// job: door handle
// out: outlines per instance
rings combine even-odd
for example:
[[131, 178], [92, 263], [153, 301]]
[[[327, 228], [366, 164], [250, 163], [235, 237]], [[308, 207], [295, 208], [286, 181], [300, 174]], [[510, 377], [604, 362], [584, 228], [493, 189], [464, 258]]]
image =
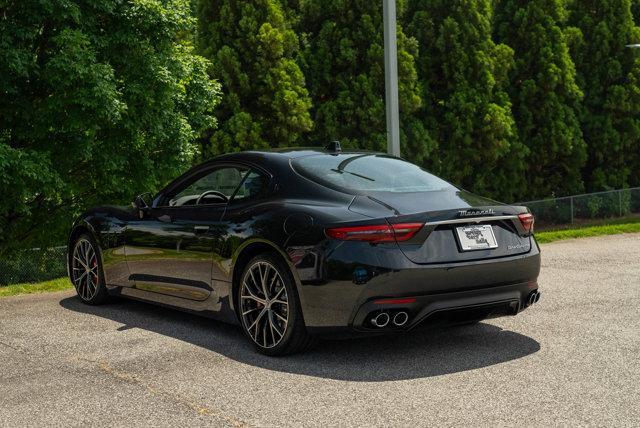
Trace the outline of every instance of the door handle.
[[194, 226], [194, 232], [197, 233], [203, 233], [209, 230], [209, 226]]

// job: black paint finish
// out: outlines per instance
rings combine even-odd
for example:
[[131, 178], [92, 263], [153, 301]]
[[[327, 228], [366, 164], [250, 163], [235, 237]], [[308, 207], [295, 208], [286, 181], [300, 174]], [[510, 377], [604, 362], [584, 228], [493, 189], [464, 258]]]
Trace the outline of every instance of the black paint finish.
[[[432, 192], [404, 194], [377, 192], [355, 194], [326, 187], [298, 174], [291, 166], [292, 159], [304, 156], [333, 156], [327, 152], [312, 150], [293, 150], [278, 152], [247, 152], [221, 156], [194, 168], [159, 192], [150, 207], [143, 210], [132, 207], [97, 207], [84, 214], [75, 222], [69, 238], [69, 246], [83, 231], [92, 234], [99, 244], [108, 289], [112, 293], [191, 311], [226, 321], [237, 322], [232, 296], [245, 262], [255, 255], [268, 251], [276, 253], [289, 265], [295, 279], [307, 329], [318, 332], [345, 329], [352, 331], [370, 331], [367, 322], [371, 312], [385, 309], [409, 311], [411, 318], [405, 329], [413, 328], [432, 314], [455, 308], [490, 308], [484, 316], [514, 314], [525, 308], [528, 294], [536, 290], [540, 264], [540, 252], [534, 238], [523, 234], [519, 222], [510, 220], [489, 220], [501, 245], [497, 250], [462, 252], [456, 242], [455, 228], [467, 223], [428, 225], [434, 222], [459, 221], [460, 210], [490, 210], [490, 217], [511, 216], [527, 212], [527, 208], [502, 205], [455, 188]], [[198, 205], [168, 206], [168, 199], [186, 183], [208, 171], [223, 166], [236, 166], [254, 171], [263, 178], [264, 187], [260, 193], [249, 198]], [[420, 222], [427, 224], [413, 239], [402, 243], [371, 244], [364, 242], [338, 241], [327, 238], [325, 228], [353, 225]], [[374, 299], [415, 297], [417, 302], [401, 306], [374, 305]], [[472, 214], [467, 224], [475, 223]]]

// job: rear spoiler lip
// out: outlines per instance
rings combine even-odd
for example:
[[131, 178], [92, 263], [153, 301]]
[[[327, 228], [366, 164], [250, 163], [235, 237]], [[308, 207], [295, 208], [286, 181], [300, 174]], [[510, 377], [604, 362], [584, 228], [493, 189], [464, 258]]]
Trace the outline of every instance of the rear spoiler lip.
[[438, 221], [426, 222], [424, 226], [436, 226], [450, 224], [459, 224], [478, 223], [490, 221], [513, 220], [511, 221], [519, 220], [519, 217], [516, 215], [502, 215], [500, 216], [493, 216], [471, 217], [467, 217], [463, 218], [453, 219]]
[[430, 228], [430, 230], [434, 230], [439, 226], [445, 225], [468, 224], [478, 224], [495, 221], [511, 221], [520, 236], [532, 236], [533, 233], [529, 233], [524, 230], [522, 223], [518, 215], [504, 215], [486, 216], [474, 217], [460, 218], [437, 221], [432, 221], [424, 223], [424, 227]]

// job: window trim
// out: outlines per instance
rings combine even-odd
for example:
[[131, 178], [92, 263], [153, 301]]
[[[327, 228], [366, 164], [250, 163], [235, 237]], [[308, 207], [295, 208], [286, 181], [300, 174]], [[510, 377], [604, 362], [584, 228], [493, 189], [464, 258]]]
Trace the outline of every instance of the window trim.
[[[194, 167], [176, 179], [159, 192], [152, 202], [152, 207], [162, 209], [178, 209], [204, 207], [226, 207], [233, 201], [240, 187], [244, 182], [252, 170], [265, 177], [265, 189], [267, 190], [271, 188], [273, 181], [273, 174], [258, 166], [247, 162], [220, 162], [203, 165], [199, 165]], [[203, 177], [218, 169], [229, 167], [243, 168], [248, 171], [240, 182], [227, 202], [223, 202], [212, 204], [207, 204], [180, 206], [170, 206], [167, 201], [177, 188], [183, 190], [196, 181], [189, 182], [196, 176]], [[186, 181], [191, 183], [185, 187], [182, 187]]]

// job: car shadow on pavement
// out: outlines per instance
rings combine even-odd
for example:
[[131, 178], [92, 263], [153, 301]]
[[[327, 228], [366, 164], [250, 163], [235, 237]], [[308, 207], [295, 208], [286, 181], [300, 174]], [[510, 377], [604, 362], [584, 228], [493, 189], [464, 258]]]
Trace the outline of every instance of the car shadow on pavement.
[[323, 340], [305, 353], [279, 358], [263, 356], [255, 351], [238, 326], [230, 325], [194, 315], [135, 301], [120, 300], [104, 306], [87, 306], [74, 297], [62, 299], [60, 305], [66, 309], [109, 319], [121, 324], [116, 330], [121, 331], [136, 328], [146, 330], [195, 345], [243, 363], [270, 370], [338, 380], [372, 382], [422, 378], [455, 373], [495, 365], [531, 355], [540, 349], [540, 344], [531, 337], [503, 329], [487, 323], [480, 323], [472, 326], [416, 331], [395, 336], [381, 336], [343, 340]]

